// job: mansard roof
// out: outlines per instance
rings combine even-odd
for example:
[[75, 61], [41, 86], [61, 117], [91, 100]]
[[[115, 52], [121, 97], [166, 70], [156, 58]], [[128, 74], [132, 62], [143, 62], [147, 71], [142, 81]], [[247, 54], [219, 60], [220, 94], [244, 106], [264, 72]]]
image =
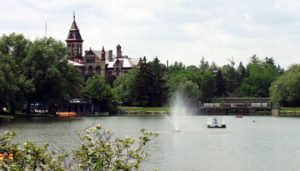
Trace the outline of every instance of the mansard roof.
[[132, 68], [138, 65], [139, 60], [138, 58], [134, 58], [123, 57], [121, 58], [112, 60], [114, 61], [109, 62], [107, 68], [110, 69], [114, 68], [115, 65], [118, 65], [118, 63], [121, 63], [122, 68]]

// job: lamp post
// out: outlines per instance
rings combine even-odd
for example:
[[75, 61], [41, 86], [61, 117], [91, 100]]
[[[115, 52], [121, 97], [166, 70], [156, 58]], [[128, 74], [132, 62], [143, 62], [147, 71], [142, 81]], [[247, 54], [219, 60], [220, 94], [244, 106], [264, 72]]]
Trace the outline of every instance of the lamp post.
[[197, 105], [199, 102], [199, 87], [200, 86], [196, 85], [197, 91]]

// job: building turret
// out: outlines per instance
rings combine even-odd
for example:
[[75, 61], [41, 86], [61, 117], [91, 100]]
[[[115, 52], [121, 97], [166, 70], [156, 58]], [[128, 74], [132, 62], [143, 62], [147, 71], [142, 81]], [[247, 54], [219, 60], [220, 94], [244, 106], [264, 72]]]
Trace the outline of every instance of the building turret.
[[75, 20], [75, 12], [73, 15], [73, 22], [69, 31], [69, 32], [68, 36], [66, 40], [68, 49], [69, 49], [69, 58], [72, 60], [77, 61], [82, 60], [82, 46], [83, 40], [81, 36], [80, 32], [77, 26], [77, 24]]
[[109, 54], [108, 57], [110, 62], [113, 61], [113, 51], [111, 50], [109, 50]]
[[122, 53], [121, 46], [118, 44], [116, 48], [117, 52], [116, 51], [117, 55], [117, 58], [121, 58], [122, 57]]
[[101, 52], [101, 61], [105, 61], [105, 54], [104, 45]]

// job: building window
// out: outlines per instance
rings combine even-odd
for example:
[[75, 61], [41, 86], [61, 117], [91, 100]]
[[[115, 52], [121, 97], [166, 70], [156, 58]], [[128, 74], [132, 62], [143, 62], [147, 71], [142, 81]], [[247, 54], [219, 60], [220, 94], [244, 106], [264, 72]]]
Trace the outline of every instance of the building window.
[[86, 57], [86, 63], [95, 63], [95, 57]]

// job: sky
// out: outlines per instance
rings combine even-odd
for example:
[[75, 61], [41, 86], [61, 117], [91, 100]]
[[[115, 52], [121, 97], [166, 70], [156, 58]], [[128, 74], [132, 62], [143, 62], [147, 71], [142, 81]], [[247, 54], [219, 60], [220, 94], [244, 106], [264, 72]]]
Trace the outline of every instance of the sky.
[[32, 40], [45, 36], [45, 23], [47, 23], [47, 35], [59, 40], [65, 41], [73, 19], [73, 10], [76, 15], [76, 21], [83, 39], [83, 49], [101, 50], [103, 45], [106, 50], [111, 49], [115, 51], [117, 44], [121, 44], [123, 54], [133, 58], [146, 56], [149, 61], [157, 56], [163, 64], [168, 60], [170, 65], [178, 60], [186, 65], [199, 65], [202, 57], [209, 62], [214, 62], [218, 65], [224, 65], [229, 63], [229, 59], [233, 59], [237, 66], [240, 61], [247, 65], [250, 58], [254, 54], [261, 58], [267, 57], [273, 57], [276, 63], [285, 68], [295, 63], [300, 63], [300, 1], [296, 0], [105, 0], [0, 0], [0, 34], [21, 33]]

